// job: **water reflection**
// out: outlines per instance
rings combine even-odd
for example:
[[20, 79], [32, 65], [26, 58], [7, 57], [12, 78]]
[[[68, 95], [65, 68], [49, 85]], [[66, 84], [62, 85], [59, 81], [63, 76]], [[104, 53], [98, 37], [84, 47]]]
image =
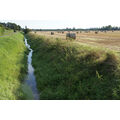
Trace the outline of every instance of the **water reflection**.
[[30, 51], [28, 55], [28, 74], [25, 81], [27, 85], [31, 88], [33, 95], [33, 96], [35, 100], [39, 100], [39, 94], [36, 83], [36, 79], [34, 73], [34, 69], [32, 65], [32, 56], [33, 50], [29, 47], [31, 46], [27, 43], [27, 39], [25, 37], [25, 44], [26, 46]]

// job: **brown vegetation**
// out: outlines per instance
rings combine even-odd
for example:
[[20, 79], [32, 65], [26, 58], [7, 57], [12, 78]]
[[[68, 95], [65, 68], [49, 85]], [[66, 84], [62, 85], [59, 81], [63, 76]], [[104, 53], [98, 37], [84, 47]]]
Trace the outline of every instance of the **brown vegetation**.
[[[120, 31], [113, 31], [115, 32], [109, 31], [99, 31], [99, 34], [95, 34], [95, 31], [91, 31], [88, 33], [86, 33], [81, 31], [77, 34], [76, 35], [76, 42], [78, 42], [82, 44], [85, 44], [93, 46], [99, 46], [104, 48], [108, 48], [110, 49], [119, 51], [120, 49]], [[49, 31], [47, 32], [42, 31], [38, 31], [37, 34], [40, 35], [51, 37], [56, 38], [62, 38], [62, 40], [66, 40], [66, 33], [69, 33], [66, 31], [64, 31], [64, 34], [60, 33], [58, 33], [54, 31], [55, 34], [51, 36]], [[75, 33], [77, 32], [72, 32]]]

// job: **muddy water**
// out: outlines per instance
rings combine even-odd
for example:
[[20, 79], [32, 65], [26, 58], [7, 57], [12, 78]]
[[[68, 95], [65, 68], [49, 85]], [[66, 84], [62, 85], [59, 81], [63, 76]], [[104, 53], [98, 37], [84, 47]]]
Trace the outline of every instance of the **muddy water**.
[[31, 46], [27, 43], [27, 39], [25, 37], [25, 44], [26, 46], [30, 51], [28, 55], [28, 72], [27, 76], [25, 80], [25, 83], [29, 86], [32, 91], [33, 97], [33, 99], [38, 100], [39, 100], [39, 94], [36, 83], [36, 79], [34, 73], [34, 69], [32, 65], [32, 56], [33, 50], [29, 47]]

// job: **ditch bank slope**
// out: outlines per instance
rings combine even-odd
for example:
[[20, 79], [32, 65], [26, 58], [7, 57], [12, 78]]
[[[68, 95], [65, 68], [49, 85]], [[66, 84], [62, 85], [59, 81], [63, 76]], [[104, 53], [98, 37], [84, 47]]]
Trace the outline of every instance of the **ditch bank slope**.
[[21, 85], [24, 80], [24, 78], [27, 73], [27, 50], [24, 43], [24, 36], [19, 32], [18, 32], [14, 34], [11, 34], [7, 36], [0, 37], [0, 99], [3, 100], [12, 100], [21, 99], [25, 99], [25, 94], [23, 93]]
[[68, 99], [72, 100], [73, 99], [84, 99], [82, 100], [91, 99], [99, 99], [103, 100], [108, 99], [120, 99], [120, 60], [119, 56], [115, 52], [107, 50], [102, 50], [98, 48], [87, 46], [79, 45], [75, 42], [71, 41], [67, 41], [59, 39], [55, 39], [39, 36], [31, 33], [26, 36], [32, 49], [34, 50], [33, 55], [33, 62], [32, 62], [35, 69], [35, 73], [37, 81], [37, 87], [41, 94], [40, 95], [40, 99], [62, 99], [66, 100]]

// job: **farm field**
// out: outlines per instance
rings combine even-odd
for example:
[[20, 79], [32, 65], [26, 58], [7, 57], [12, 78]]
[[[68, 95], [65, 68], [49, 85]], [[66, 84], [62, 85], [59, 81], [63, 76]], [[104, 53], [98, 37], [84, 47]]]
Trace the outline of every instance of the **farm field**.
[[[43, 32], [39, 31], [37, 32], [32, 32], [25, 35], [26, 36], [31, 47], [33, 49], [32, 64], [35, 69], [35, 73], [37, 88], [40, 94], [40, 99], [65, 100], [77, 100], [84, 99], [82, 100], [90, 99], [94, 99], [92, 100], [99, 99], [120, 99], [120, 87], [119, 89], [120, 83], [120, 56], [119, 52], [120, 48], [120, 31], [110, 32], [112, 31], [106, 32], [99, 32], [96, 35], [94, 31], [87, 33], [82, 31], [82, 33], [76, 33], [75, 31], [77, 37], [76, 40], [66, 40], [66, 32], [60, 33], [54, 31], [54, 35], [51, 35], [51, 32]], [[0, 38], [0, 52], [1, 50], [0, 57], [1, 61], [0, 62], [0, 84], [1, 82], [0, 91], [0, 99], [33, 99], [32, 91], [23, 83], [27, 72], [27, 49], [25, 46], [23, 39], [24, 39], [24, 35], [19, 32], [14, 32], [10, 30], [5, 30], [4, 34]]]
[[[95, 34], [95, 31], [91, 31], [87, 33], [83, 31], [82, 32], [81, 34], [80, 31], [77, 35], [77, 32], [72, 32], [75, 33], [76, 33], [76, 41], [74, 41], [82, 44], [93, 46], [97, 46], [96, 47], [98, 46], [104, 48], [110, 48], [108, 49], [119, 51], [120, 49], [120, 31], [116, 31], [112, 32], [113, 31], [102, 32], [98, 32], [98, 34]], [[61, 38], [62, 40], [66, 40], [66, 33], [68, 32], [60, 33], [54, 31], [54, 35], [51, 35], [51, 32], [38, 31], [37, 33], [36, 31], [36, 34], [49, 37], [56, 38]]]
[[[113, 100], [120, 99], [120, 37], [120, 31], [70, 31], [71, 34], [67, 34], [69, 32], [57, 31], [32, 31], [26, 27], [25, 29], [21, 30], [19, 26], [9, 23], [8, 25], [13, 26], [14, 29], [1, 27], [0, 32], [0, 77], [0, 99], [14, 100], [18, 99], [39, 100], [37, 99], [46, 100], [109, 100]], [[66, 35], [68, 36], [66, 40]]]

